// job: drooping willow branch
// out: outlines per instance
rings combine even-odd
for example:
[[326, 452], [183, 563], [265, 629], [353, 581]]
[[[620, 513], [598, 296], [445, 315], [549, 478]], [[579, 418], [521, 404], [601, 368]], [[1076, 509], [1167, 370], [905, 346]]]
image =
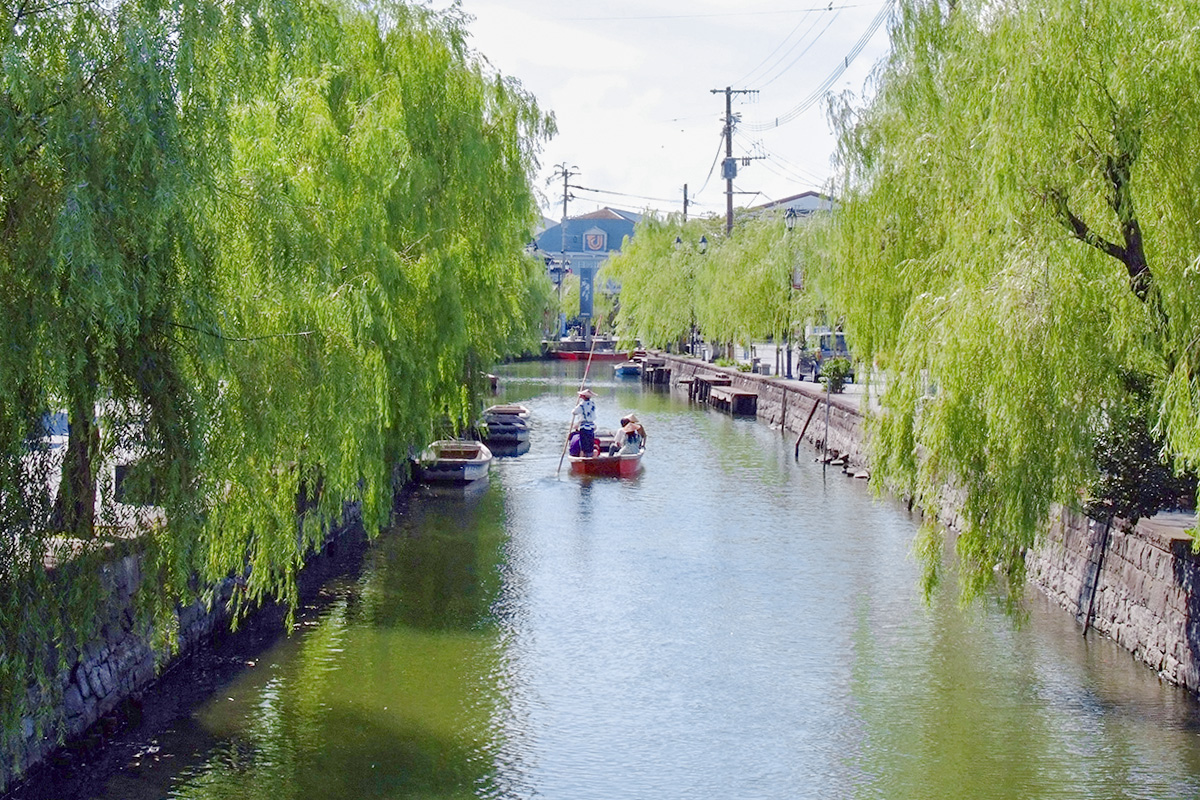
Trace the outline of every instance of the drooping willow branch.
[[270, 334], [248, 337], [230, 337], [216, 331], [167, 320], [166, 325], [203, 334], [222, 341], [242, 343], [282, 338], [292, 338], [309, 336], [321, 332], [316, 330]]

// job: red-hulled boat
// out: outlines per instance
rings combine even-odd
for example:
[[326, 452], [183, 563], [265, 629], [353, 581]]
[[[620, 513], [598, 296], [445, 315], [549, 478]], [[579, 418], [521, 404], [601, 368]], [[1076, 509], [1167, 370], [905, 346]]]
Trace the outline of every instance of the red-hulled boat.
[[628, 360], [629, 352], [616, 352], [608, 350], [589, 353], [588, 351], [568, 351], [560, 350], [554, 352], [555, 357], [562, 360], [581, 361], [588, 361], [590, 356], [590, 361], [603, 362], [623, 362]]
[[635, 454], [611, 455], [603, 454], [591, 457], [577, 456], [568, 456], [572, 471], [578, 474], [598, 476], [625, 477], [634, 475], [640, 467], [640, 460], [645, 451], [644, 447]]

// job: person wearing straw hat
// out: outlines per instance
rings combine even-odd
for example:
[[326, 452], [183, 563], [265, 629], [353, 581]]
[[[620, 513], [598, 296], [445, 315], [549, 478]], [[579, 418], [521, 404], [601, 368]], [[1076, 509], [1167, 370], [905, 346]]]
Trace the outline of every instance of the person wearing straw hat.
[[610, 453], [616, 455], [636, 455], [641, 449], [643, 445], [643, 440], [637, 423], [630, 421], [623, 419], [624, 424], [618, 432]]
[[578, 424], [580, 453], [586, 457], [590, 457], [594, 454], [595, 446], [596, 408], [592, 399], [594, 395], [590, 388], [584, 388], [578, 391], [579, 400], [572, 412], [572, 418], [578, 415], [580, 419]]
[[645, 428], [640, 422], [634, 412], [629, 412], [622, 420], [621, 424], [632, 423], [637, 426], [637, 431], [640, 437], [642, 446], [644, 446], [646, 441], [647, 436]]

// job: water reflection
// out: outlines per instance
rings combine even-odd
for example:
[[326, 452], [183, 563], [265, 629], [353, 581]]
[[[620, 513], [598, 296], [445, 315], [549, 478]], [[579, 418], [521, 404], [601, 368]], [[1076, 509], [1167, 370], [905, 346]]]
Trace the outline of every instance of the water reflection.
[[[249, 671], [198, 712], [196, 724], [211, 736], [203, 761], [178, 775], [168, 796], [185, 800], [298, 797], [313, 798], [474, 797], [494, 794], [495, 718], [502, 713], [494, 676], [503, 672], [491, 609], [498, 595], [504, 536], [502, 493], [473, 498], [434, 496], [415, 498], [402, 524], [372, 547], [359, 580], [332, 588], [338, 599], [273, 651], [268, 661]], [[111, 783], [109, 797], [147, 797], [151, 781], [132, 782], [125, 776]]]

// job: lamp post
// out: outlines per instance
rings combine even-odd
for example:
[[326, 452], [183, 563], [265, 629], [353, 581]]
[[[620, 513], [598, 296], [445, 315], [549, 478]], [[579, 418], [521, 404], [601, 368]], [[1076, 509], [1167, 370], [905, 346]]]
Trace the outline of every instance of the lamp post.
[[[792, 292], [795, 288], [799, 288], [797, 282], [797, 271], [793, 269], [788, 292], [788, 329], [785, 333], [786, 357], [786, 376], [789, 380], [793, 378], [792, 365], [792, 334], [790, 317]], [[795, 229], [799, 216], [794, 207], [789, 207], [786, 211], [784, 217], [785, 229], [789, 233]]]
[[[694, 306], [689, 297], [690, 315], [690, 325], [688, 345], [690, 354], [695, 357], [697, 349], [697, 330], [695, 322], [695, 313]], [[701, 256], [707, 252], [708, 242], [706, 235], [702, 235], [696, 246], [696, 250]], [[694, 267], [689, 258], [688, 263], [688, 286], [690, 292], [694, 284]], [[679, 251], [684, 250], [685, 242], [678, 234], [673, 243], [674, 250]]]

